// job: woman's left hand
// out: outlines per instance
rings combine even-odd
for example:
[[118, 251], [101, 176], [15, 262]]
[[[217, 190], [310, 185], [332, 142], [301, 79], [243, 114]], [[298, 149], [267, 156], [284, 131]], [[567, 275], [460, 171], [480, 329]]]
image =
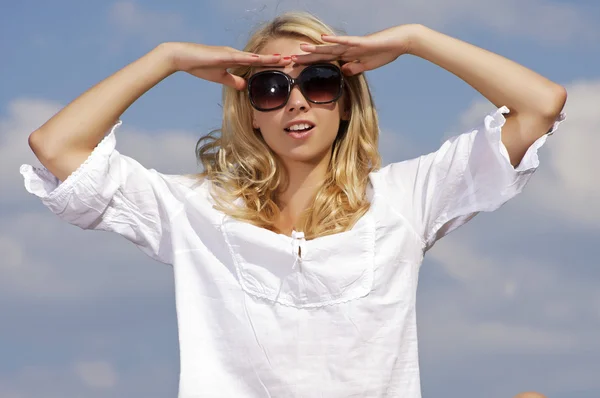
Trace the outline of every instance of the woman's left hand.
[[306, 64], [318, 62], [328, 62], [338, 60], [346, 62], [341, 69], [345, 75], [354, 75], [383, 66], [397, 59], [400, 55], [408, 53], [410, 49], [410, 40], [414, 25], [401, 25], [364, 36], [338, 36], [328, 35], [322, 36], [322, 40], [330, 44], [321, 45], [301, 44], [301, 49], [309, 54], [291, 56], [294, 62], [300, 64]]

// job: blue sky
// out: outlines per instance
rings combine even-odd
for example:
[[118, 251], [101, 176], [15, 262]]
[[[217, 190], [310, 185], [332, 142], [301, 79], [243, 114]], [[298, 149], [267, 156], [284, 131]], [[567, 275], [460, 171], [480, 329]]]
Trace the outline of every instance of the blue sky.
[[[419, 22], [508, 57], [568, 87], [567, 120], [540, 151], [541, 166], [523, 194], [493, 213], [479, 215], [466, 226], [440, 241], [428, 254], [422, 268], [418, 301], [423, 396], [508, 398], [523, 390], [539, 390], [554, 398], [600, 397], [600, 266], [598, 247], [600, 236], [600, 188], [597, 177], [600, 115], [600, 7], [596, 1], [505, 0], [501, 3], [485, 0], [319, 1], [225, 0], [218, 2], [181, 1], [93, 2], [59, 1], [23, 1], [4, 6], [0, 18], [0, 180], [0, 195], [0, 398], [61, 397], [165, 397], [177, 394], [178, 352], [172, 270], [149, 259], [129, 243], [106, 233], [83, 231], [61, 222], [24, 190], [18, 170], [22, 163], [39, 164], [27, 146], [27, 135], [84, 90], [144, 54], [160, 42], [177, 40], [241, 47], [251, 27], [287, 9], [306, 9], [352, 34], [364, 34], [398, 24]], [[407, 56], [368, 74], [381, 120], [384, 163], [404, 160], [436, 149], [445, 138], [475, 126], [492, 108], [478, 93], [453, 75], [416, 57]], [[123, 115], [124, 126], [118, 131], [118, 149], [149, 167], [168, 173], [195, 171], [194, 144], [201, 135], [220, 124], [220, 86], [178, 73], [148, 92]]]

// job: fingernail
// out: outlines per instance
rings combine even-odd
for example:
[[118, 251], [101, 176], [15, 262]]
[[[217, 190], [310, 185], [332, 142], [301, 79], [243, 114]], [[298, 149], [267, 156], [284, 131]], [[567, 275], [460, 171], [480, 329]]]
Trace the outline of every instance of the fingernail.
[[279, 56], [282, 54], [273, 54], [273, 56]]
[[284, 59], [282, 60], [289, 60], [293, 57], [287, 56], [282, 58]]

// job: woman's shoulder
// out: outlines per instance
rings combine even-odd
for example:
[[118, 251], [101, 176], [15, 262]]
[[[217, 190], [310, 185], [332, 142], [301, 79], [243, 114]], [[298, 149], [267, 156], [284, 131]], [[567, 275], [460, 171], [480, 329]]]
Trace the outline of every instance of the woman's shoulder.
[[199, 201], [203, 202], [209, 200], [210, 182], [206, 177], [199, 173], [195, 174], [171, 174], [160, 172], [155, 170], [151, 170], [155, 177], [149, 179], [155, 182], [150, 182], [156, 194], [171, 203], [184, 203], [189, 202], [196, 203]]
[[406, 178], [410, 178], [411, 173], [418, 165], [420, 158], [412, 158], [388, 164], [376, 170], [372, 171], [369, 175], [369, 179], [374, 186], [378, 184], [388, 184], [392, 181], [398, 182], [399, 179]]
[[162, 173], [158, 172], [161, 178], [173, 185], [179, 186], [185, 189], [196, 190], [201, 189], [205, 189], [207, 185], [208, 181], [206, 177], [202, 173], [180, 174], [174, 174]]

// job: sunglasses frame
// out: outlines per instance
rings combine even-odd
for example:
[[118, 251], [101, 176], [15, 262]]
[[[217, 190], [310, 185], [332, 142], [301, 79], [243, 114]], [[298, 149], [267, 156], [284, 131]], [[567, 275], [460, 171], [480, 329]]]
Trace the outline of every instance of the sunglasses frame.
[[[285, 107], [289, 100], [293, 87], [297, 85], [305, 99], [309, 102], [316, 104], [327, 104], [335, 102], [343, 95], [344, 85], [345, 85], [344, 76], [341, 70], [337, 65], [329, 63], [320, 63], [318, 64], [312, 64], [308, 66], [301, 72], [297, 78], [294, 78], [283, 72], [278, 70], [267, 70], [256, 73], [249, 78], [247, 86], [247, 92], [251, 105], [257, 110], [263, 112], [273, 111]], [[340, 79], [340, 84], [338, 94], [334, 99], [327, 101], [314, 101], [308, 98], [301, 84], [302, 76], [306, 71], [318, 67], [326, 67], [330, 69], [335, 69], [339, 73]], [[252, 85], [257, 76], [265, 75], [266, 74], [274, 74], [283, 76], [287, 81], [287, 91], [285, 101], [280, 105], [274, 108], [260, 108], [254, 101], [251, 94]]]

